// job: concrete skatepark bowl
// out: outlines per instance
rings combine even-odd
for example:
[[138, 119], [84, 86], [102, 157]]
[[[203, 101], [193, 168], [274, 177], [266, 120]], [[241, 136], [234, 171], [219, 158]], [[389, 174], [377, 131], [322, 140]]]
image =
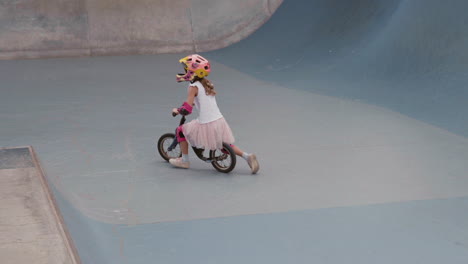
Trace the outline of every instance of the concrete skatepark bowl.
[[[329, 0], [289, 1], [258, 1], [258, 7], [272, 6], [271, 18], [255, 20], [254, 29], [217, 47], [193, 46], [193, 37], [187, 42], [192, 44], [167, 54], [0, 61], [0, 77], [3, 83], [0, 101], [0, 147], [33, 145], [82, 263], [440, 263], [468, 263], [468, 21], [466, 1], [406, 0]], [[155, 144], [159, 136], [174, 129], [178, 121], [169, 112], [185, 100], [186, 84], [175, 84], [175, 74], [181, 70], [177, 61], [189, 52], [199, 52], [212, 61], [212, 80], [218, 92], [218, 104], [233, 130], [238, 146], [257, 154], [261, 167], [258, 175], [251, 175], [247, 164], [240, 159], [234, 171], [226, 176], [192, 156], [190, 170], [175, 170], [158, 156]], [[103, 41], [104, 48], [85, 48], [87, 55], [102, 55], [97, 50], [113, 53], [110, 42]], [[134, 54], [130, 47], [121, 54]], [[142, 49], [135, 53], [156, 52]]]

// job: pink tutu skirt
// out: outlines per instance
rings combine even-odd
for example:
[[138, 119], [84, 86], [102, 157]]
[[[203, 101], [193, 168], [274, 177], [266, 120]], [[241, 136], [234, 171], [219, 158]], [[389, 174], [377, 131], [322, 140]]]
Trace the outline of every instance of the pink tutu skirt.
[[214, 121], [208, 123], [200, 124], [197, 120], [193, 120], [188, 123], [183, 125], [183, 133], [186, 139], [190, 144], [192, 146], [199, 148], [209, 149], [210, 150], [221, 149], [223, 143], [233, 144], [235, 140], [234, 139], [232, 132], [228, 124], [224, 118], [221, 118]]

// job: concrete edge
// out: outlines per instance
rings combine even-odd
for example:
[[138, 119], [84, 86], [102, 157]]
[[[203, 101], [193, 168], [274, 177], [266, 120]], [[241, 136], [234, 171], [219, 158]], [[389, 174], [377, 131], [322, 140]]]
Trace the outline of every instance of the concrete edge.
[[107, 56], [117, 56], [140, 55], [148, 55], [165, 54], [189, 52], [193, 52], [192, 48], [188, 48], [186, 44], [182, 44], [171, 48], [166, 47], [144, 46], [143, 45], [131, 47], [88, 48], [67, 49], [45, 50], [32, 50], [10, 51], [0, 51], [0, 61], [5, 60], [26, 60], [43, 59], [66, 58], [88, 57]]
[[265, 16], [261, 21], [255, 21], [255, 18], [253, 18], [245, 24], [241, 25], [235, 30], [224, 35], [217, 37], [217, 38], [204, 41], [194, 41], [194, 47], [195, 52], [208, 52], [217, 50], [225, 48], [240, 42], [253, 34], [271, 19], [271, 18], [282, 4], [284, 0], [277, 0], [277, 2], [273, 3], [269, 0], [264, 1], [263, 11]]
[[32, 146], [27, 146], [30, 152], [34, 165], [37, 170], [43, 187], [47, 196], [49, 203], [53, 209], [54, 215], [56, 221], [57, 227], [60, 233], [66, 244], [66, 248], [67, 248], [70, 255], [70, 260], [71, 258], [73, 264], [80, 264], [82, 263], [79, 257], [78, 252], [74, 244], [70, 234], [64, 222], [63, 216], [61, 215], [60, 210], [53, 194], [49, 186], [46, 178], [45, 173], [34, 150]]
[[15, 147], [0, 147], [0, 150], [4, 150], [15, 149], [26, 148], [30, 149], [30, 146], [19, 146]]

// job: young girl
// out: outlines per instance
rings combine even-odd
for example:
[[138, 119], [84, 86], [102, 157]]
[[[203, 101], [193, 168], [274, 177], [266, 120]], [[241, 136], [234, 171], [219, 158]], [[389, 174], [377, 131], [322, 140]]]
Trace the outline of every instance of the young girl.
[[211, 70], [210, 64], [208, 60], [199, 55], [195, 54], [181, 59], [179, 62], [184, 66], [185, 72], [177, 75], [177, 82], [189, 81], [188, 92], [188, 97], [181, 107], [173, 109], [173, 113], [187, 115], [192, 113], [192, 107], [194, 103], [199, 113], [198, 118], [190, 122], [179, 127], [176, 134], [182, 153], [182, 157], [168, 160], [172, 165], [182, 168], [189, 168], [190, 165], [188, 155], [188, 143], [195, 147], [213, 150], [222, 148], [223, 142], [230, 144], [235, 153], [245, 159], [250, 167], [253, 174], [257, 173], [259, 166], [255, 154], [248, 154], [233, 144], [234, 138], [231, 129], [218, 108], [215, 97], [216, 92], [212, 83], [206, 78], [209, 74]]

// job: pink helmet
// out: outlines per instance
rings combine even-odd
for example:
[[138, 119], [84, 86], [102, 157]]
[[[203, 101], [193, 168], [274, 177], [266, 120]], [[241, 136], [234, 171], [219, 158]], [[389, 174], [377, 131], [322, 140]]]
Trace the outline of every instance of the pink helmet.
[[211, 71], [211, 67], [209, 61], [203, 57], [197, 54], [193, 54], [179, 60], [179, 62], [184, 66], [185, 72], [176, 75], [177, 82], [189, 81], [193, 81], [195, 77], [203, 78], [208, 76]]

